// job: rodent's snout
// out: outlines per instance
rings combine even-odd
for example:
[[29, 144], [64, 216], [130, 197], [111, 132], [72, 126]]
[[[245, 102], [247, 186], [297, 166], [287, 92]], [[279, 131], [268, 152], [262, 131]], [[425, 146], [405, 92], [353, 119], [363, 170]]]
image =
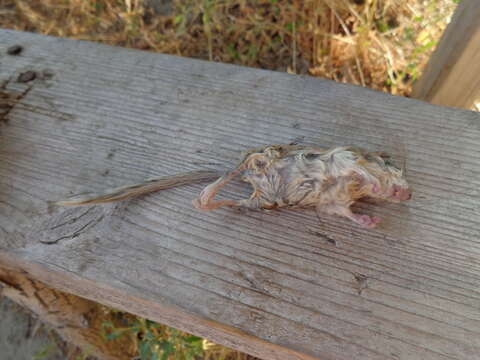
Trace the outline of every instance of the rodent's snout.
[[394, 184], [392, 197], [397, 200], [402, 201], [410, 200], [412, 197], [412, 192], [408, 188], [404, 188]]
[[[385, 198], [395, 202], [399, 201], [403, 201], [410, 200], [412, 197], [412, 191], [407, 187], [402, 187], [401, 185], [397, 185], [395, 184], [388, 188], [381, 196]], [[377, 184], [375, 184], [372, 189], [373, 193], [379, 194], [381, 190], [380, 191], [381, 187]]]

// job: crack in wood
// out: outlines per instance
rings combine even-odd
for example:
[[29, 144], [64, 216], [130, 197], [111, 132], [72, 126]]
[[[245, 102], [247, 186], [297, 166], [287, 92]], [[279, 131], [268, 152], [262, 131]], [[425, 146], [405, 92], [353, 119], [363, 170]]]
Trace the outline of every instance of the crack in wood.
[[8, 78], [0, 87], [0, 121], [8, 124], [8, 116], [10, 113], [29, 92], [30, 92], [34, 85], [29, 85], [24, 91], [19, 93], [15, 92], [10, 92], [6, 90], [7, 86], [11, 82], [11, 78]]
[[322, 233], [321, 232], [310, 229], [307, 229], [307, 232], [326, 241], [330, 244], [336, 246], [337, 244], [336, 240], [333, 238]]
[[[98, 219], [94, 219], [88, 222], [83, 226], [82, 227], [71, 234], [62, 236], [52, 241], [40, 240], [41, 243], [49, 245], [57, 244], [59, 241], [67, 239], [73, 239], [81, 235], [88, 227], [88, 229], [94, 226], [103, 220], [104, 216], [105, 215], [101, 215]], [[83, 215], [78, 218], [74, 220], [70, 220], [70, 221], [66, 223], [73, 223], [81, 217], [86, 214], [84, 213]]]
[[58, 111], [58, 110], [45, 109], [37, 105], [34, 106], [29, 104], [22, 103], [20, 104], [16, 104], [17, 107], [22, 109], [23, 110], [29, 111], [33, 113], [46, 116], [57, 119], [57, 120], [62, 121], [72, 121], [76, 119], [74, 115]]
[[23, 291], [20, 286], [19, 286], [8, 280], [6, 278], [0, 277], [0, 285], [12, 288], [20, 292], [24, 292]]
[[91, 212], [93, 208], [89, 208], [89, 209], [77, 217], [64, 222], [54, 226], [50, 228], [50, 230], [54, 230], [58, 228], [66, 225], [70, 225], [74, 223], [82, 218]]
[[51, 117], [61, 121], [72, 121], [76, 119], [72, 114], [62, 112], [43, 108], [37, 105], [35, 106], [21, 102], [35, 86], [35, 79], [45, 80], [52, 79], [54, 73], [47, 69], [40, 73], [31, 70], [21, 73], [15, 82], [27, 84], [31, 82], [24, 91], [18, 93], [16, 92], [11, 92], [7, 91], [7, 86], [13, 81], [13, 76], [11, 76], [0, 85], [0, 121], [7, 123], [8, 119], [7, 117], [13, 109], [18, 108], [29, 111], [34, 113]]
[[361, 295], [363, 291], [364, 290], [368, 288], [368, 278], [366, 275], [358, 273], [354, 273], [353, 275], [355, 280], [357, 283], [357, 287], [358, 295]]

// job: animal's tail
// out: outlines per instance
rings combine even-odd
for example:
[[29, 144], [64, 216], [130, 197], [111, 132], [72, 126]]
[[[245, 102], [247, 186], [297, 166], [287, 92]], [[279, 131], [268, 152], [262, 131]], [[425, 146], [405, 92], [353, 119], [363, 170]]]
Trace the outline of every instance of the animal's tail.
[[73, 206], [88, 205], [120, 201], [157, 191], [188, 184], [214, 180], [222, 175], [218, 171], [198, 170], [171, 176], [167, 176], [150, 179], [138, 184], [122, 186], [123, 187], [112, 188], [100, 193], [87, 193], [76, 195], [64, 200], [53, 202], [50, 204], [60, 206]]

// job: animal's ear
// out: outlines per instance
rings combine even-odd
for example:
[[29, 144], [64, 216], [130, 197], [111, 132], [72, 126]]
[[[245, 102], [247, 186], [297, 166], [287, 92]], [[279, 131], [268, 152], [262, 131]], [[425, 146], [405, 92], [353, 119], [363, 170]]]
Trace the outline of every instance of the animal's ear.
[[371, 153], [372, 155], [381, 157], [383, 159], [391, 159], [391, 157], [388, 153], [381, 151], [383, 152], [373, 152]]
[[260, 146], [262, 147], [258, 147], [245, 150], [240, 153], [238, 166], [239, 166], [246, 161], [245, 160], [252, 154], [255, 153], [259, 153], [264, 151], [267, 146]]

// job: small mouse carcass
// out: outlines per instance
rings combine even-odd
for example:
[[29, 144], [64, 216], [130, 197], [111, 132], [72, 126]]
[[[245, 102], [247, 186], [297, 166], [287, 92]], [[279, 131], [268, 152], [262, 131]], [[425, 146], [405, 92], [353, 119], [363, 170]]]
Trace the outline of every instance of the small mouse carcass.
[[[356, 214], [349, 208], [356, 200], [368, 197], [397, 202], [411, 199], [411, 192], [402, 170], [394, 165], [385, 153], [370, 153], [354, 147], [339, 147], [331, 149], [298, 145], [273, 145], [252, 150], [246, 153], [237, 168], [221, 177], [203, 190], [199, 198], [193, 202], [198, 209], [211, 210], [222, 206], [243, 207], [253, 209], [296, 208], [314, 207], [318, 213], [334, 214], [346, 217], [364, 227], [373, 228], [381, 219], [363, 214]], [[237, 176], [241, 176], [243, 180], [251, 184], [254, 191], [249, 199], [241, 200], [225, 200], [215, 201], [214, 198], [220, 189]]]

